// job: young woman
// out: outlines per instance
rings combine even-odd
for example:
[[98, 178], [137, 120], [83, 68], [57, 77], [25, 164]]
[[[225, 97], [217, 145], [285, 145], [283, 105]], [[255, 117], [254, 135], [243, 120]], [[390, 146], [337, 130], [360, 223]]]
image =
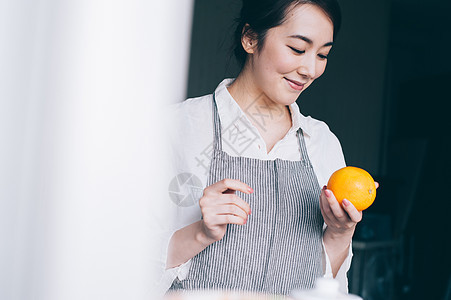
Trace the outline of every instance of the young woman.
[[236, 35], [235, 55], [243, 68], [236, 79], [224, 79], [212, 94], [187, 100], [176, 107], [181, 125], [174, 138], [174, 156], [176, 172], [180, 184], [191, 188], [190, 197], [172, 198], [177, 205], [177, 229], [172, 236], [167, 255], [168, 281], [172, 289], [233, 289], [280, 294], [288, 294], [292, 289], [311, 288], [318, 276], [333, 276], [340, 280], [342, 290], [347, 290], [346, 273], [350, 265], [351, 251], [350, 245], [356, 224], [361, 220], [362, 214], [346, 200], [341, 207], [331, 191], [323, 187], [332, 173], [345, 165], [340, 143], [325, 123], [302, 115], [295, 101], [304, 90], [323, 74], [341, 19], [338, 3], [334, 0], [264, 0], [252, 1], [244, 0]]

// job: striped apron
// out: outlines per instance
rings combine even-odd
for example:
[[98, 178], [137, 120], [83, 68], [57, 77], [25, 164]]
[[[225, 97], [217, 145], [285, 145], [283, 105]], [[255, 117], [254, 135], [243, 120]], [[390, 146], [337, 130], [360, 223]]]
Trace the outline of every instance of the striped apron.
[[221, 127], [215, 99], [213, 94], [214, 147], [207, 186], [226, 178], [238, 179], [252, 187], [255, 191], [250, 195], [237, 191], [237, 195], [250, 205], [252, 212], [245, 225], [228, 224], [225, 236], [205, 249], [193, 258], [187, 278], [182, 280], [175, 279], [170, 289], [211, 289], [251, 291], [275, 294], [289, 294], [292, 289], [305, 288], [312, 288], [317, 277], [322, 276], [322, 232], [323, 220], [319, 205], [320, 187], [308, 156], [301, 128], [297, 133], [301, 152], [301, 161], [292, 161], [279, 159], [271, 160], [262, 160], [251, 158], [230, 156], [222, 150]]

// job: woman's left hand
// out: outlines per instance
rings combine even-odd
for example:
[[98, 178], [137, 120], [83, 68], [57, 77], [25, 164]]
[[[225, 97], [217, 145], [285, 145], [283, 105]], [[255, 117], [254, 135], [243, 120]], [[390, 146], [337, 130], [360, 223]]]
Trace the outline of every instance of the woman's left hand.
[[[323, 240], [326, 249], [325, 249], [329, 257], [333, 276], [335, 277], [340, 267], [348, 254], [348, 249], [355, 230], [356, 224], [362, 220], [362, 212], [357, 210], [352, 203], [347, 200], [343, 200], [342, 205], [339, 204], [332, 191], [327, 189], [325, 185], [321, 191], [320, 200], [320, 206], [323, 217], [327, 227], [324, 233]], [[376, 181], [376, 189], [379, 185]]]
[[[342, 205], [339, 204], [331, 190], [328, 190], [325, 185], [321, 191], [320, 200], [320, 206], [321, 210], [324, 220], [328, 227], [328, 230], [332, 230], [334, 233], [338, 234], [342, 233], [344, 234], [349, 233], [353, 234], [356, 224], [362, 220], [362, 212], [357, 210], [351, 202], [345, 199], [342, 201]], [[376, 181], [376, 189], [379, 185]]]

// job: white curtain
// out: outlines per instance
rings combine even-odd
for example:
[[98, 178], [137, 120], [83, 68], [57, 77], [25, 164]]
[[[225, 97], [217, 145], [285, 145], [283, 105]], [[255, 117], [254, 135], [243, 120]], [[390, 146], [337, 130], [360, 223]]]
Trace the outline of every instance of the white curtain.
[[164, 105], [182, 100], [185, 96], [192, 12], [192, 0], [173, 1], [137, 0], [0, 0], [0, 276], [0, 299], [97, 299], [155, 299], [156, 284], [163, 267], [159, 258], [166, 214], [167, 186], [163, 181], [166, 161], [164, 135], [169, 130], [164, 113]]

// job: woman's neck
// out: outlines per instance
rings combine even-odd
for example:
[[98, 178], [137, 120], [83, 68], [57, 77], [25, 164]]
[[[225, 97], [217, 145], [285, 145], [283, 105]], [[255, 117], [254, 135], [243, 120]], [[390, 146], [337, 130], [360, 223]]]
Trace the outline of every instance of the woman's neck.
[[231, 85], [227, 88], [232, 97], [247, 115], [258, 115], [262, 118], [266, 116], [266, 121], [269, 123], [277, 123], [289, 120], [291, 124], [291, 115], [288, 107], [283, 104], [279, 104], [268, 98], [255, 82], [252, 71], [245, 67]]
[[238, 104], [242, 109], [250, 104], [255, 101], [255, 99], [259, 98], [260, 94], [254, 82], [251, 77], [246, 74], [245, 70], [243, 70], [234, 81], [228, 88], [228, 90], [232, 97]]

